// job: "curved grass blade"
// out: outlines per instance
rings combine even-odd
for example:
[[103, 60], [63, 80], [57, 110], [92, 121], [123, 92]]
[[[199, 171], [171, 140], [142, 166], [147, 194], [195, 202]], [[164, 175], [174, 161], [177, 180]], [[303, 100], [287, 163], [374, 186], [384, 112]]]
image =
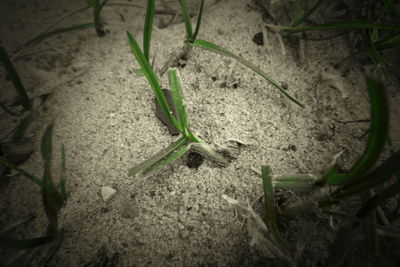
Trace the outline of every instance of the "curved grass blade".
[[281, 85], [280, 85], [273, 80], [265, 73], [260, 69], [251, 63], [244, 59], [239, 56], [236, 55], [230, 51], [217, 45], [207, 41], [198, 39], [192, 43], [188, 43], [192, 46], [193, 46], [206, 50], [226, 56], [231, 57], [235, 59], [240, 63], [249, 68], [261, 76], [288, 98], [293, 102], [303, 108], [305, 107], [302, 104], [285, 92]]
[[139, 173], [143, 173], [144, 172], [161, 160], [171, 153], [175, 150], [176, 150], [187, 144], [187, 141], [184, 136], [180, 137], [180, 138], [165, 149], [152, 156], [150, 159], [146, 160], [143, 162], [128, 170], [128, 176], [134, 176]]
[[290, 255], [290, 248], [286, 241], [282, 239], [277, 226], [277, 216], [275, 208], [275, 202], [273, 194], [272, 178], [270, 174], [270, 166], [262, 166], [262, 170], [263, 186], [265, 200], [266, 210], [266, 220], [269, 227], [273, 238], [280, 248], [286, 255]]
[[49, 32], [44, 33], [30, 40], [23, 44], [23, 47], [32, 46], [32, 45], [36, 45], [45, 39], [55, 35], [69, 32], [78, 30], [82, 30], [90, 28], [95, 26], [96, 25], [92, 22], [88, 22], [90, 23], [85, 23], [64, 28], [57, 29]]
[[370, 29], [385, 30], [400, 31], [400, 26], [378, 23], [371, 21], [366, 21], [357, 20], [353, 21], [342, 21], [330, 23], [316, 25], [312, 26], [300, 27], [294, 27], [286, 26], [278, 27], [281, 29], [283, 34], [290, 34], [303, 32], [307, 31], [324, 30], [330, 30], [353, 29]]
[[52, 136], [53, 124], [50, 124], [46, 129], [44, 134], [42, 138], [41, 147], [41, 151], [44, 162], [44, 171], [42, 183], [42, 198], [45, 211], [49, 221], [48, 229], [47, 234], [55, 236], [58, 234], [58, 215], [64, 203], [64, 200], [62, 196], [57, 190], [55, 186], [51, 176], [51, 172], [52, 146]]
[[50, 236], [36, 238], [28, 239], [16, 239], [12, 238], [2, 235], [0, 235], [0, 246], [5, 248], [14, 249], [28, 249], [44, 245], [54, 240], [54, 237]]
[[19, 76], [10, 60], [8, 55], [6, 51], [3, 47], [0, 39], [0, 62], [3, 66], [7, 72], [20, 98], [21, 103], [25, 111], [31, 110], [32, 106], [31, 102], [21, 81]]
[[186, 40], [191, 40], [193, 35], [192, 31], [192, 27], [191, 20], [187, 7], [186, 2], [185, 0], [179, 0], [180, 8], [181, 6], [182, 14], [184, 19], [186, 31]]
[[153, 91], [160, 106], [168, 118], [179, 131], [183, 133], [184, 132], [180, 125], [176, 119], [173, 115], [168, 105], [167, 100], [163, 93], [158, 79], [156, 75], [152, 69], [149, 63], [144, 56], [139, 46], [136, 41], [128, 31], [127, 33], [128, 39], [132, 52], [134, 55], [150, 85]]
[[174, 68], [170, 69], [168, 73], [169, 83], [171, 89], [174, 105], [177, 111], [177, 119], [180, 124], [182, 129], [186, 132], [188, 128], [188, 118], [183, 101], [183, 94], [181, 86], [181, 81], [178, 69]]
[[306, 12], [301, 16], [293, 21], [290, 25], [291, 27], [295, 27], [301, 24], [308, 19], [308, 17], [312, 15], [313, 13], [317, 11], [324, 2], [326, 0], [318, 0], [311, 9]]
[[383, 84], [367, 76], [367, 85], [370, 97], [371, 105], [371, 122], [369, 138], [365, 150], [357, 162], [353, 166], [347, 174], [343, 176], [331, 176], [329, 182], [332, 184], [339, 184], [343, 183], [347, 184], [351, 183], [353, 184], [357, 181], [372, 168], [377, 161], [383, 150], [388, 134], [388, 121], [389, 113]]
[[149, 57], [151, 41], [153, 22], [155, 10], [155, 0], [147, 0], [147, 5], [145, 21], [143, 36], [143, 53], [147, 61], [149, 62]]
[[201, 0], [200, 6], [197, 18], [196, 26], [195, 31], [189, 41], [191, 43], [193, 43], [196, 39], [199, 32], [200, 27], [201, 23], [202, 16], [204, 4], [204, 0]]
[[42, 182], [37, 178], [33, 175], [32, 175], [20, 168], [12, 162], [5, 158], [1, 156], [0, 157], [0, 163], [3, 164], [19, 173], [19, 174], [24, 176], [29, 179], [35, 183], [40, 186], [42, 186]]

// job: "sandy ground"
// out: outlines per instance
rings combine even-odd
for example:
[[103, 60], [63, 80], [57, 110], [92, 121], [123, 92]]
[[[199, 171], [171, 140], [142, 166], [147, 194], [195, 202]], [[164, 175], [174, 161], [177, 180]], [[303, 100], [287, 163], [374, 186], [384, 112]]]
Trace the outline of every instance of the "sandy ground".
[[[40, 177], [42, 169], [39, 147], [41, 135], [48, 124], [54, 120], [54, 178], [59, 174], [60, 145], [65, 144], [67, 159], [67, 190], [69, 198], [62, 212], [61, 223], [65, 231], [65, 237], [49, 266], [81, 266], [93, 259], [102, 247], [108, 256], [119, 253], [121, 266], [248, 266], [263, 265], [274, 266], [277, 262], [265, 258], [250, 247], [246, 227], [221, 195], [227, 195], [244, 203], [255, 201], [262, 193], [262, 179], [250, 169], [260, 169], [261, 165], [270, 165], [274, 175], [295, 173], [318, 175], [329, 167], [334, 155], [344, 150], [343, 167], [350, 167], [363, 150], [367, 137], [361, 137], [368, 128], [368, 123], [339, 123], [343, 121], [369, 119], [369, 102], [362, 72], [367, 67], [355, 62], [352, 49], [345, 37], [323, 42], [292, 42], [284, 40], [284, 50], [276, 34], [265, 29], [260, 9], [250, 0], [207, 1], [199, 38], [211, 41], [233, 51], [257, 65], [277, 81], [287, 86], [287, 91], [307, 107], [300, 109], [257, 75], [230, 59], [194, 48], [185, 67], [180, 69], [191, 128], [212, 146], [227, 145], [229, 140], [237, 140], [248, 145], [240, 147], [237, 158], [224, 169], [208, 159], [197, 169], [187, 168], [185, 157], [166, 167], [162, 172], [146, 179], [127, 176], [127, 170], [176, 140], [154, 114], [153, 94], [145, 79], [132, 73], [137, 66], [127, 41], [126, 31], [130, 32], [141, 42], [145, 8], [121, 6], [105, 6], [102, 15], [107, 33], [103, 38], [97, 37], [92, 29], [60, 35], [47, 40], [26, 53], [30, 55], [14, 62], [34, 104], [33, 121], [26, 135], [35, 141], [35, 153], [20, 167]], [[60, 16], [83, 6], [83, 1], [11, 1], [1, 1], [1, 36], [4, 45], [11, 54], [22, 43], [35, 35]], [[37, 236], [44, 231], [46, 223], [38, 187], [23, 177], [12, 175], [0, 187], [0, 221], [3, 226], [33, 213], [38, 217], [17, 231], [21, 237]], [[282, 231], [295, 243], [295, 233], [308, 229], [305, 250], [299, 261], [301, 266], [314, 266], [324, 262], [329, 244], [336, 233], [328, 226], [328, 219], [304, 218], [282, 226]], [[155, 70], [159, 72], [173, 54], [181, 49], [185, 35], [184, 24], [179, 21], [163, 29], [170, 16], [157, 15], [154, 29], [151, 56], [155, 58]], [[388, 83], [388, 91], [393, 123], [399, 116], [399, 93], [394, 84]], [[1, 111], [1, 138], [6, 139], [19, 120]], [[11, 83], [5, 81], [5, 72], [1, 70], [1, 100], [10, 104], [16, 99]], [[64, 20], [59, 27], [91, 21], [91, 12], [87, 9]], [[102, 201], [101, 190], [106, 185], [118, 191], [108, 202]], [[392, 123], [391, 132], [395, 147], [399, 147], [399, 124]], [[264, 46], [259, 46], [252, 41], [254, 34], [264, 31]], [[2, 262], [10, 262], [17, 254], [5, 250]], [[194, 12], [199, 1], [188, 1]], [[167, 74], [160, 77], [163, 85], [167, 88]], [[125, 1], [143, 6], [145, 1]], [[178, 8], [176, 4], [167, 3], [173, 10]], [[262, 213], [262, 208], [259, 204], [256, 209]]]

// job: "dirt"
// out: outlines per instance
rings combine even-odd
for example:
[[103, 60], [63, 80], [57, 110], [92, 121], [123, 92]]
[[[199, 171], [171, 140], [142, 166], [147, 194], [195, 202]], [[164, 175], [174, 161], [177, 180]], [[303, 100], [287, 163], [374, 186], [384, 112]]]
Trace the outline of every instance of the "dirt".
[[[359, 60], [345, 36], [322, 42], [311, 42], [283, 39], [284, 49], [277, 34], [264, 27], [268, 17], [260, 6], [249, 0], [206, 1], [199, 38], [213, 42], [236, 53], [258, 66], [286, 88], [288, 93], [305, 105], [304, 109], [292, 103], [277, 90], [260, 77], [231, 59], [194, 48], [186, 62], [179, 68], [191, 127], [205, 141], [215, 147], [228, 145], [237, 139], [237, 157], [226, 167], [220, 167], [208, 158], [200, 159], [195, 155], [185, 156], [147, 179], [128, 177], [127, 170], [164, 148], [177, 139], [156, 116], [152, 91], [144, 77], [134, 74], [132, 70], [138, 67], [128, 45], [126, 31], [130, 32], [141, 44], [145, 9], [133, 6], [107, 5], [102, 12], [106, 35], [100, 39], [93, 28], [59, 35], [48, 39], [21, 54], [14, 64], [34, 104], [33, 121], [26, 134], [34, 143], [34, 154], [20, 167], [38, 177], [42, 176], [43, 164], [40, 153], [40, 141], [46, 125], [55, 122], [53, 138], [54, 145], [53, 176], [60, 177], [60, 144], [66, 147], [67, 187], [68, 198], [60, 219], [65, 236], [48, 266], [81, 266], [101, 256], [111, 258], [118, 252], [120, 266], [279, 266], [279, 262], [266, 258], [249, 245], [249, 237], [241, 219], [221, 196], [225, 194], [244, 203], [253, 203], [262, 193], [262, 179], [251, 168], [260, 170], [262, 165], [270, 165], [274, 175], [291, 174], [321, 174], [331, 165], [335, 154], [346, 151], [342, 159], [342, 168], [349, 168], [364, 150], [368, 122], [350, 123], [344, 122], [369, 119], [369, 101], [364, 79], [364, 70], [372, 67]], [[84, 1], [39, 1], [5, 0], [0, 3], [0, 34], [4, 46], [11, 55], [27, 40], [39, 33], [52, 22], [68, 12], [84, 7]], [[0, 185], [0, 224], [2, 228], [30, 214], [37, 216], [13, 233], [18, 237], [36, 237], [44, 233], [47, 221], [41, 202], [40, 187], [13, 172]], [[281, 232], [295, 245], [298, 234], [306, 232], [305, 248], [299, 260], [299, 266], [323, 266], [336, 231], [330, 227], [328, 215], [322, 218], [313, 216], [280, 223]], [[152, 39], [151, 56], [154, 60], [154, 68], [158, 74], [171, 59], [171, 55], [179, 55], [186, 32], [180, 15], [171, 23], [172, 14], [157, 14]], [[386, 85], [391, 113], [391, 135], [394, 149], [400, 147], [399, 101], [398, 80], [388, 80]], [[20, 118], [11, 116], [0, 109], [1, 141], [9, 138]], [[17, 100], [13, 87], [1, 69], [1, 101], [9, 106]], [[83, 10], [64, 19], [57, 28], [92, 21], [91, 10]], [[116, 196], [106, 203], [101, 199], [102, 186], [109, 186], [117, 190]], [[176, 1], [162, 1], [156, 5], [158, 10], [180, 10]], [[8, 263], [17, 257], [19, 252], [3, 249], [0, 263]], [[287, 18], [286, 9], [271, 9], [275, 19], [283, 24]], [[396, 266], [391, 255], [380, 258], [382, 266]], [[289, 193], [279, 192], [278, 202], [295, 198]], [[37, 265], [37, 259], [28, 264], [29, 258], [25, 253], [20, 259], [23, 265]], [[192, 13], [196, 13], [199, 0], [187, 1]], [[145, 1], [119, 1], [144, 7]], [[160, 78], [164, 88], [169, 84], [165, 72]], [[257, 203], [256, 210], [263, 215], [263, 206]], [[354, 262], [364, 257], [355, 253]], [[265, 39], [260, 43], [260, 31]]]

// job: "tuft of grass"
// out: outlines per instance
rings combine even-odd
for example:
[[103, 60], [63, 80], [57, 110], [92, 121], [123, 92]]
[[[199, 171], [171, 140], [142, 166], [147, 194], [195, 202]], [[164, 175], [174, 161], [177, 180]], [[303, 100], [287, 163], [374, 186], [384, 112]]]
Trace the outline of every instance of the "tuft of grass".
[[63, 234], [63, 230], [59, 229], [58, 220], [59, 214], [66, 200], [65, 185], [65, 150], [62, 145], [61, 158], [62, 175], [59, 188], [56, 187], [53, 181], [51, 173], [52, 149], [52, 140], [53, 124], [49, 124], [42, 137], [41, 144], [41, 155], [44, 162], [44, 168], [42, 180], [23, 170], [7, 159], [0, 156], [0, 163], [16, 171], [20, 174], [26, 177], [41, 187], [42, 200], [45, 212], [48, 219], [48, 225], [45, 237], [19, 240], [9, 237], [3, 234], [0, 234], [0, 246], [16, 249], [26, 249], [47, 244], [51, 242], [59, 243]]
[[157, 101], [163, 112], [171, 123], [182, 135], [179, 139], [172, 144], [149, 159], [128, 170], [128, 175], [133, 176], [139, 174], [146, 176], [152, 175], [160, 170], [165, 166], [171, 163], [189, 151], [191, 147], [195, 147], [200, 152], [214, 159], [223, 166], [229, 163], [208, 145], [199, 137], [190, 130], [188, 118], [185, 108], [183, 98], [183, 91], [181, 87], [180, 75], [177, 69], [170, 69], [168, 73], [169, 83], [171, 89], [173, 104], [177, 112], [177, 116], [175, 117], [164, 93], [162, 89], [158, 78], [136, 41], [131, 34], [127, 32], [128, 39], [132, 52], [140, 66], [142, 71], [154, 93]]

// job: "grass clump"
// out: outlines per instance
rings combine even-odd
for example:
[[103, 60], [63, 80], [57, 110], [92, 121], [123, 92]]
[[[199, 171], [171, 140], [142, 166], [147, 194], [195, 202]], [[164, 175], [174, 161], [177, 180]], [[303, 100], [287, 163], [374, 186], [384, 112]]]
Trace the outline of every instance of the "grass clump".
[[51, 172], [52, 152], [52, 138], [53, 124], [50, 124], [46, 129], [42, 137], [41, 144], [41, 155], [44, 162], [44, 170], [42, 180], [33, 175], [21, 169], [12, 162], [0, 155], [0, 163], [14, 170], [21, 175], [26, 177], [36, 184], [41, 187], [42, 202], [48, 220], [48, 224], [45, 235], [41, 237], [24, 239], [18, 239], [10, 237], [3, 232], [0, 233], [0, 246], [2, 247], [14, 249], [28, 249], [48, 244], [52, 244], [48, 248], [47, 254], [43, 260], [44, 261], [48, 260], [55, 251], [63, 235], [63, 229], [60, 228], [58, 219], [61, 210], [64, 205], [67, 198], [65, 188], [65, 153], [64, 146], [62, 146], [61, 157], [61, 168], [62, 176], [58, 185], [54, 183]]
[[170, 105], [162, 89], [158, 78], [133, 36], [128, 31], [127, 36], [132, 52], [140, 66], [142, 71], [154, 93], [157, 101], [163, 112], [174, 127], [180, 132], [182, 136], [172, 144], [149, 159], [128, 170], [128, 175], [133, 176], [137, 174], [148, 176], [157, 172], [162, 168], [179, 158], [192, 148], [203, 154], [211, 157], [217, 161], [220, 165], [227, 165], [228, 163], [220, 154], [215, 151], [208, 145], [190, 129], [188, 118], [185, 108], [183, 98], [183, 92], [181, 86], [181, 82], [179, 73], [177, 69], [170, 69], [168, 73], [169, 83], [171, 89], [173, 104], [177, 112], [177, 117], [172, 113]]

